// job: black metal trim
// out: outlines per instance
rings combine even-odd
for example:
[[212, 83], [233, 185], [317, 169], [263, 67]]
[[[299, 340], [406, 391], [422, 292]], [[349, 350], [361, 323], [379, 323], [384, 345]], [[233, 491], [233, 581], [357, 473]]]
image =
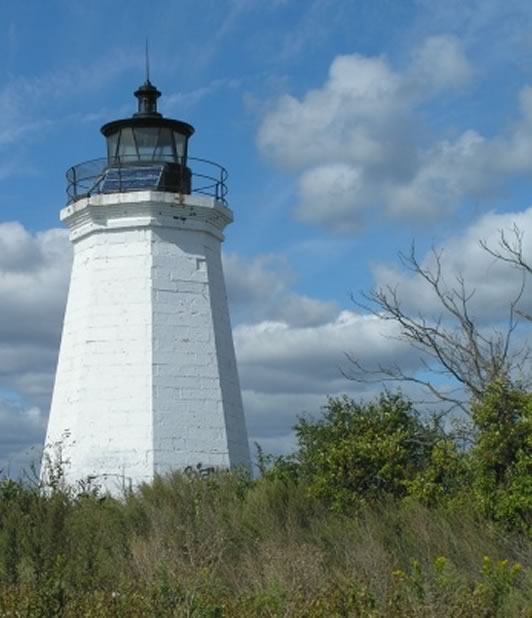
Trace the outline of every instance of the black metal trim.
[[148, 128], [157, 127], [161, 127], [170, 128], [177, 132], [185, 135], [189, 137], [193, 135], [195, 131], [194, 127], [188, 123], [163, 117], [141, 116], [112, 121], [102, 126], [100, 130], [103, 135], [107, 137], [121, 129], [129, 127], [134, 128], [140, 128], [144, 127]]

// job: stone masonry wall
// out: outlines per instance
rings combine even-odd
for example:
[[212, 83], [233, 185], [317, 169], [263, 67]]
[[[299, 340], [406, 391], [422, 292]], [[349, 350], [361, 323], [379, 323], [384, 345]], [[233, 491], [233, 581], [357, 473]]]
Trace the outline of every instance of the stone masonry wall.
[[75, 203], [62, 212], [74, 243], [74, 261], [46, 443], [48, 452], [53, 458], [57, 443], [61, 443], [67, 482], [72, 483], [91, 476], [111, 493], [152, 478], [154, 474], [190, 467], [250, 467], [249, 451], [220, 257], [221, 230], [231, 219], [231, 212], [211, 200], [196, 198], [176, 203], [172, 194], [144, 193], [99, 196]]

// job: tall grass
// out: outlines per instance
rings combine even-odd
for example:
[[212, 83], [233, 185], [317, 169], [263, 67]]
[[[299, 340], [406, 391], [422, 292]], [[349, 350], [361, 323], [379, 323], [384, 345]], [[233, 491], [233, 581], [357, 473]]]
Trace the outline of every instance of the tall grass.
[[352, 516], [335, 514], [307, 496], [305, 488], [269, 479], [253, 481], [231, 474], [220, 474], [205, 480], [178, 475], [154, 481], [118, 501], [89, 492], [76, 495], [58, 489], [44, 493], [9, 481], [0, 482], [0, 616], [90, 616], [285, 617], [384, 616], [456, 617], [532, 616], [532, 542], [521, 537], [512, 537], [467, 512], [429, 510], [414, 502], [382, 504]]

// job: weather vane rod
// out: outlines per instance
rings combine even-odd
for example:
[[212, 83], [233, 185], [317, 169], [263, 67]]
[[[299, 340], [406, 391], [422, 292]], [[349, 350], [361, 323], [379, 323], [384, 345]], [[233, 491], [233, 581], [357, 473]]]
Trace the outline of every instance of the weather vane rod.
[[145, 44], [145, 55], [146, 75], [146, 80], [149, 84], [150, 80], [150, 75], [149, 56], [149, 52], [148, 37], [146, 37]]

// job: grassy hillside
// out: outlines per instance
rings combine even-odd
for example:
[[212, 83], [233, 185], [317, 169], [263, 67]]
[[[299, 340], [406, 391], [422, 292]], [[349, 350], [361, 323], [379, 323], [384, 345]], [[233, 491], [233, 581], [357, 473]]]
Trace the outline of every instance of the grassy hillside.
[[87, 492], [76, 495], [57, 489], [46, 494], [6, 480], [0, 484], [0, 616], [23, 617], [86, 616], [273, 617], [450, 617], [532, 616], [532, 543], [522, 534], [506, 532], [476, 515], [467, 505], [451, 509], [423, 507], [413, 497], [340, 513], [330, 510], [301, 484], [269, 477], [254, 481], [230, 474], [220, 474], [205, 480], [178, 475], [157, 481], [118, 501]]

